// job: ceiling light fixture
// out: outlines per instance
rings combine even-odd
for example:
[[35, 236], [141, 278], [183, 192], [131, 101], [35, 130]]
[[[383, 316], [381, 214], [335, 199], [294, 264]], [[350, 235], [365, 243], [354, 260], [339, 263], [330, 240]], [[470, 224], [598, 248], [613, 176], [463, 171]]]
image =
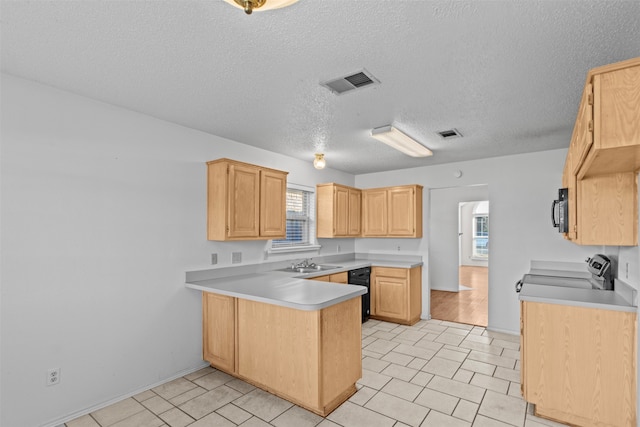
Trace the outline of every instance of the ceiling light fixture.
[[380, 141], [412, 157], [424, 157], [433, 155], [432, 151], [412, 138], [390, 125], [381, 127], [371, 130], [371, 136]]
[[315, 153], [315, 158], [313, 162], [314, 167], [319, 170], [324, 169], [326, 165], [326, 161], [324, 158], [324, 154], [320, 153]]
[[258, 10], [262, 11], [267, 10], [276, 9], [288, 6], [298, 1], [299, 0], [223, 0], [236, 7], [240, 8], [244, 10], [246, 14], [250, 15], [254, 10]]

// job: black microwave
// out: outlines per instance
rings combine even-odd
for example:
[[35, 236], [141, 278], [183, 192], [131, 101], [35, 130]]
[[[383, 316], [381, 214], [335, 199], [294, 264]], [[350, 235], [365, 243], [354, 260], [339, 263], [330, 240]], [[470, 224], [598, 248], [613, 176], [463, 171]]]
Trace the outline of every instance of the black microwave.
[[556, 227], [560, 233], [569, 233], [569, 217], [568, 188], [562, 188], [558, 190], [558, 199], [553, 201], [551, 211], [552, 223], [553, 227]]

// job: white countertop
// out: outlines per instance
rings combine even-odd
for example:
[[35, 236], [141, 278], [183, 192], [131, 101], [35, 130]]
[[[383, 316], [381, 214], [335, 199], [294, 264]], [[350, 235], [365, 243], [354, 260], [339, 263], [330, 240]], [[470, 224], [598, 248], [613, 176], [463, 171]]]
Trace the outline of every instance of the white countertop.
[[209, 292], [297, 309], [302, 310], [319, 310], [367, 293], [367, 288], [363, 286], [339, 284], [319, 281], [309, 280], [314, 277], [328, 275], [370, 266], [402, 268], [411, 268], [423, 265], [421, 261], [411, 261], [376, 259], [350, 259], [328, 262], [319, 262], [319, 264], [337, 266], [337, 268], [304, 274], [292, 272], [282, 271], [278, 268], [271, 269], [267, 266], [254, 265], [243, 267], [236, 267], [236, 273], [218, 277], [219, 270], [215, 269], [196, 271], [187, 273], [186, 287], [200, 291]]
[[[531, 261], [531, 268], [528, 274], [536, 276], [540, 279], [550, 278], [557, 279], [548, 283], [541, 279], [537, 284], [536, 280], [526, 281], [527, 274], [524, 277], [525, 281], [519, 294], [519, 300], [573, 306], [632, 312], [636, 312], [637, 308], [633, 303], [636, 299], [636, 292], [634, 288], [616, 279], [613, 291], [592, 289], [589, 283], [592, 276], [586, 268], [586, 264], [567, 262], [539, 261]], [[577, 286], [580, 281], [585, 282], [586, 286]]]
[[631, 304], [617, 292], [604, 290], [592, 289], [574, 288], [559, 286], [551, 286], [531, 284], [526, 284], [519, 294], [519, 300], [525, 301], [556, 304], [592, 308], [632, 312], [636, 312], [637, 308]]

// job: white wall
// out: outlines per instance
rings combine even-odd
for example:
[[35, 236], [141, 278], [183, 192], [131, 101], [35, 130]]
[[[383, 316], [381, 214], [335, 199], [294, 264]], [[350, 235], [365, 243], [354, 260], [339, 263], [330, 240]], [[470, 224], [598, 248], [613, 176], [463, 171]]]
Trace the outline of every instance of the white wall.
[[[519, 307], [514, 285], [529, 268], [529, 263], [531, 259], [580, 262], [594, 253], [602, 251], [602, 247], [579, 246], [564, 240], [550, 224], [550, 202], [557, 197], [557, 191], [560, 186], [566, 150], [562, 149], [528, 154], [507, 156], [469, 162], [463, 162], [356, 176], [355, 186], [359, 188], [369, 188], [389, 185], [420, 184], [429, 189], [483, 184], [488, 186], [491, 211], [491, 255], [489, 261], [489, 329], [519, 333]], [[433, 268], [434, 264], [441, 261], [430, 254], [429, 242], [429, 201], [425, 197], [423, 222], [425, 231], [422, 239], [357, 239], [356, 252], [379, 252], [393, 250], [400, 244], [402, 250], [420, 252], [426, 261], [425, 270]], [[428, 273], [423, 272], [423, 317], [428, 316], [429, 290]], [[455, 173], [458, 169], [463, 172], [462, 177], [456, 178]]]
[[459, 240], [458, 236], [459, 224], [459, 203], [467, 201], [477, 201], [486, 200], [490, 194], [487, 186], [481, 186], [470, 186], [433, 189], [429, 190], [429, 225], [427, 229], [428, 251], [430, 259], [439, 260], [435, 263], [431, 263], [427, 272], [431, 289], [455, 292], [459, 291]]
[[[156, 383], [202, 365], [200, 293], [184, 288], [184, 271], [209, 265], [211, 253], [218, 252], [219, 266], [230, 265], [231, 251], [243, 251], [243, 263], [263, 262], [265, 242], [222, 243], [206, 241], [206, 161], [226, 157], [290, 171], [289, 181], [306, 185], [334, 181], [353, 186], [354, 176], [329, 169], [317, 172], [311, 164], [210, 135], [9, 76], [2, 75], [1, 230], [1, 404], [0, 426], [42, 426]], [[353, 252], [354, 240], [324, 241], [323, 252], [334, 253], [338, 243], [344, 252]], [[46, 369], [61, 367], [61, 383], [45, 388]]]

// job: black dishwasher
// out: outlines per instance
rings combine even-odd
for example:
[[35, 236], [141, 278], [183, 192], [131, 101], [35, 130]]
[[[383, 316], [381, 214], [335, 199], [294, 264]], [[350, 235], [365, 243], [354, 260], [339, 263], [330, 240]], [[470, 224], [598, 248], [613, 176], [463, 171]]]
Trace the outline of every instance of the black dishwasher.
[[363, 268], [357, 269], [349, 271], [348, 278], [348, 284], [352, 285], [356, 285], [365, 286], [367, 289], [367, 293], [361, 296], [362, 304], [362, 323], [366, 322], [369, 318], [370, 310], [370, 279], [371, 267], [365, 267]]

